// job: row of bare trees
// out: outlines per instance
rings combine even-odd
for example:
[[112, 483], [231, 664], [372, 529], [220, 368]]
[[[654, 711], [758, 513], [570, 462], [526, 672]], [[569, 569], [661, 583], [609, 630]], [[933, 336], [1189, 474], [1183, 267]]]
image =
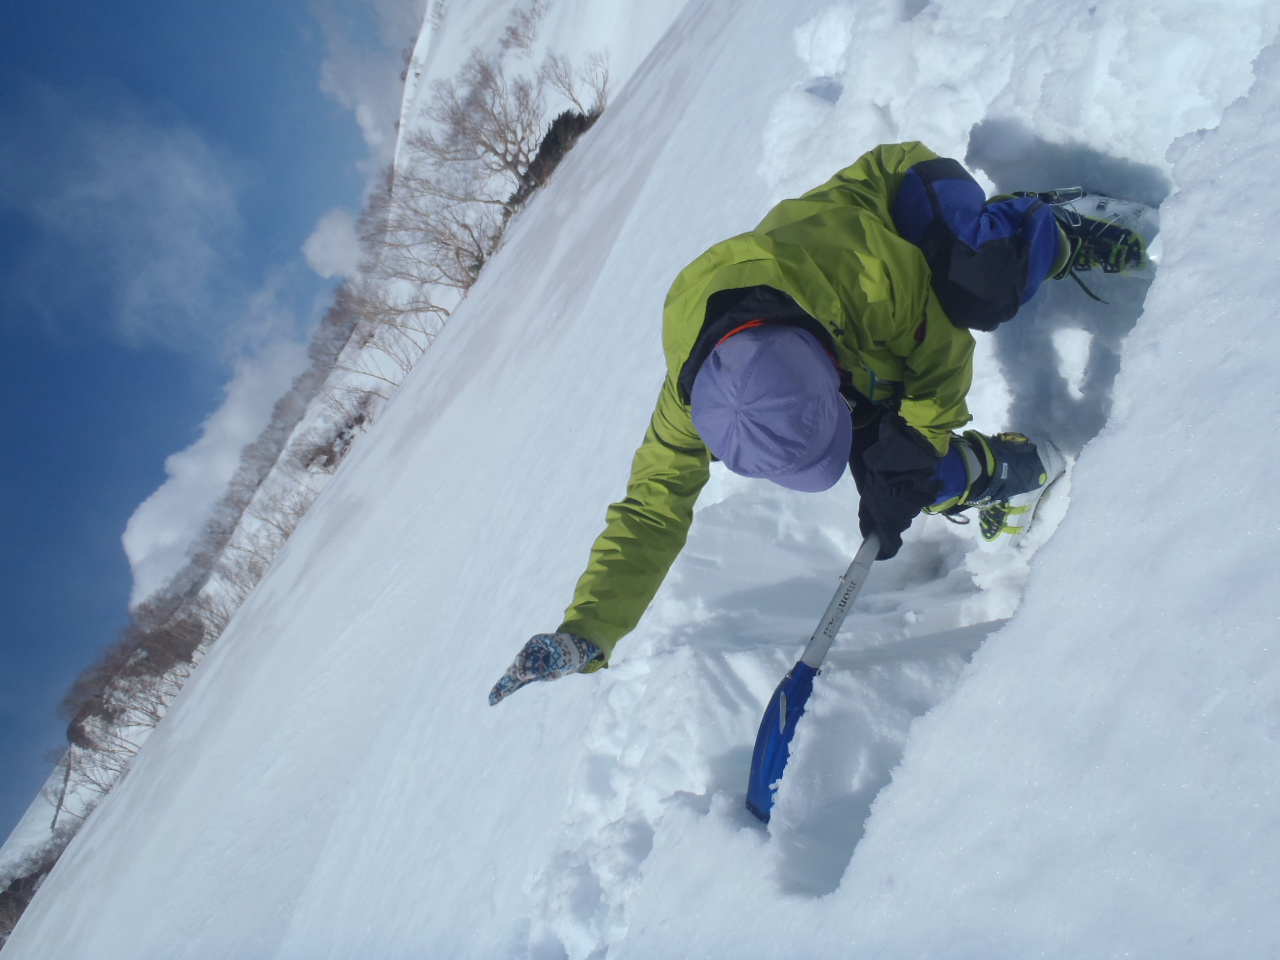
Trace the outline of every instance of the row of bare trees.
[[[457, 77], [436, 84], [425, 108], [423, 122], [404, 138], [396, 162], [388, 169], [359, 222], [363, 256], [360, 273], [341, 291], [362, 319], [357, 329], [359, 366], [351, 370], [394, 387], [441, 330], [457, 300], [466, 294], [498, 247], [509, 220], [546, 181], [564, 155], [602, 112], [607, 101], [609, 73], [604, 55], [593, 55], [581, 69], [552, 53], [533, 74], [510, 74], [502, 57], [474, 51]], [[552, 97], [568, 107], [547, 126], [547, 103]], [[517, 36], [527, 37], [528, 23], [511, 28]]]
[[[537, 1], [513, 14], [495, 56], [474, 51], [457, 77], [435, 83], [415, 131], [403, 139], [397, 160], [370, 196], [358, 225], [363, 253], [359, 271], [340, 285], [309, 346], [310, 364], [276, 405], [268, 427], [242, 451], [240, 465], [192, 549], [190, 562], [162, 589], [136, 608], [121, 635], [74, 683], [61, 704], [69, 746], [60, 757], [51, 840], [32, 859], [32, 872], [7, 878], [10, 896], [0, 890], [0, 945], [43, 876], [100, 797], [111, 790], [205, 653], [265, 574], [334, 470], [441, 329], [498, 247], [507, 224], [605, 108], [609, 71], [604, 56], [593, 56], [580, 68], [553, 53], [536, 69], [516, 71], [509, 62], [528, 58], [545, 7]], [[564, 108], [548, 126], [547, 102], [558, 101]]]

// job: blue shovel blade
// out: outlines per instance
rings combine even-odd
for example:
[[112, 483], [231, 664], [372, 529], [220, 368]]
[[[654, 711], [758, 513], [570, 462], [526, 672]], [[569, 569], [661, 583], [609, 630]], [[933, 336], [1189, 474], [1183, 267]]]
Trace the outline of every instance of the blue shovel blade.
[[802, 662], [797, 662], [776, 688], [762, 718], [753, 752], [746, 799], [747, 808], [758, 818], [768, 823], [774, 800], [774, 793], [783, 775], [789, 754], [789, 746], [813, 688], [813, 679], [818, 671]]

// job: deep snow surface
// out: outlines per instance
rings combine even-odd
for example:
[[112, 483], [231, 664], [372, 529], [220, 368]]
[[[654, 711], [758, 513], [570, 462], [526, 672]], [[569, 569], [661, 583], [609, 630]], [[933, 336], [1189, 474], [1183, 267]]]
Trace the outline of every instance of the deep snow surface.
[[[324, 495], [137, 761], [41, 890], [2, 956], [13, 958], [678, 957], [1259, 957], [1280, 954], [1275, 898], [1280, 840], [1280, 669], [1272, 427], [1279, 419], [1275, 172], [1280, 155], [1280, 51], [1273, 3], [851, 2], [689, 0], [660, 41], [650, 7], [613, 0], [618, 22], [649, 25], [607, 40], [637, 67], [601, 121], [516, 224], [470, 297]], [[767, 830], [741, 807], [751, 743], [764, 701], [811, 631], [857, 540], [852, 483], [809, 497], [718, 473], [704, 495], [688, 546], [644, 621], [605, 673], [532, 687], [492, 710], [484, 696], [527, 635], [556, 626], [608, 502], [620, 493], [662, 376], [658, 315], [667, 286], [680, 267], [712, 242], [752, 226], [774, 201], [814, 185], [877, 141], [916, 138], [966, 162], [994, 191], [1080, 184], [1161, 204], [1162, 260], [1155, 282], [1099, 280], [1104, 306], [1059, 283], [980, 349], [973, 405], [979, 428], [1047, 428], [1076, 459], [1027, 544], [1000, 550], [937, 518], [918, 521], [897, 560], [877, 566], [819, 681]], [[496, 37], [508, 6], [471, 4], [426, 43], [439, 51]], [[574, 4], [552, 0], [548, 30], [588, 51], [596, 35], [574, 33]]]

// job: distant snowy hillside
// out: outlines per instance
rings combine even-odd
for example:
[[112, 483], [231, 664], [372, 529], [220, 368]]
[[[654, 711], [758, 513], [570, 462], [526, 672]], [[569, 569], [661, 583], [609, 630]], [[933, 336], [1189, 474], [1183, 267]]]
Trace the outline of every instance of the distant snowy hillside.
[[[509, 230], [502, 248], [360, 447], [347, 460], [115, 791], [63, 857], [3, 950], [3, 960], [422, 958], [895, 957], [1262, 957], [1280, 954], [1275, 894], [1280, 845], [1279, 520], [1267, 509], [1279, 460], [1266, 432], [1279, 419], [1280, 281], [1273, 241], [1280, 134], [1280, 8], [1266, 2], [791, 2], [700, 0], [669, 4], [670, 30], [651, 4], [549, 0], [544, 41], [576, 53], [608, 45], [621, 85], [608, 111]], [[1162, 259], [1155, 282], [1099, 280], [1104, 306], [1059, 283], [979, 349], [975, 425], [1047, 428], [1075, 459], [1028, 544], [998, 550], [937, 518], [917, 521], [899, 558], [876, 567], [819, 680], [767, 829], [742, 808], [751, 743], [767, 695], [798, 653], [858, 542], [852, 482], [815, 496], [717, 473], [702, 499], [689, 544], [646, 618], [604, 673], [530, 688], [493, 710], [484, 695], [528, 634], [556, 626], [609, 502], [620, 494], [662, 376], [659, 312], [670, 279], [708, 244], [751, 227], [773, 202], [815, 185], [875, 143], [911, 138], [964, 161], [994, 191], [1082, 184], [1160, 204]], [[425, 63], [498, 41], [512, 3], [453, 2], [441, 29], [418, 44]]]

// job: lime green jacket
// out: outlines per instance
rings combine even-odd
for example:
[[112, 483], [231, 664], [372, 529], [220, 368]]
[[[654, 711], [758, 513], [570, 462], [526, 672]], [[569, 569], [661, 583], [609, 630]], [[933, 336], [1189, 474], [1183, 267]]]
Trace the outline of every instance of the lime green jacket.
[[643, 442], [635, 455], [625, 498], [608, 508], [605, 529], [596, 541], [560, 629], [591, 639], [609, 656], [618, 641], [635, 627], [685, 542], [698, 495], [709, 476], [710, 454], [693, 426], [690, 407], [679, 385], [680, 373], [703, 330], [709, 298], [717, 292], [764, 285], [787, 294], [828, 332], [839, 367], [851, 377], [854, 389], [877, 403], [896, 403], [902, 416], [943, 455], [952, 432], [970, 420], [965, 400], [972, 378], [973, 335], [949, 322], [931, 290], [929, 270], [919, 249], [895, 233], [889, 207], [908, 168], [936, 155], [917, 142], [877, 147], [815, 190], [776, 205], [754, 230], [716, 244], [680, 272], [664, 305], [663, 343], [668, 372]]

